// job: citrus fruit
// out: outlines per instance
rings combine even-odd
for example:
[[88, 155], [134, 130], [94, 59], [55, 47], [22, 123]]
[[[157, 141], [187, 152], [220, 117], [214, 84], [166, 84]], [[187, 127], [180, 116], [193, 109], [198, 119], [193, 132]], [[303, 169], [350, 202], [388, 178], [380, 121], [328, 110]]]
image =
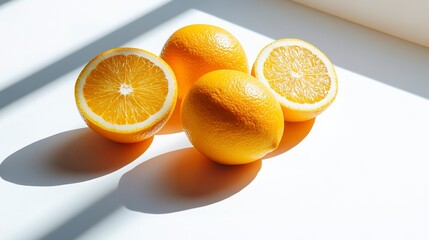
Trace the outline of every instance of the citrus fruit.
[[177, 85], [174, 74], [167, 64], [159, 57], [144, 50], [133, 48], [116, 48], [104, 52], [92, 59], [82, 70], [75, 84], [75, 98], [78, 109], [88, 126], [98, 133], [107, 138], [119, 142], [138, 142], [150, 137], [164, 125], [173, 111], [176, 103], [177, 93]]
[[248, 72], [249, 70], [247, 58], [244, 50], [242, 46], [236, 38], [226, 30], [219, 27], [205, 24], [194, 24], [180, 28], [171, 35], [164, 45], [160, 55], [170, 66], [173, 70], [177, 79], [179, 91], [178, 98], [182, 99], [195, 80], [204, 74], [214, 70], [223, 69], [230, 69]]
[[190, 141], [198, 151], [210, 159], [222, 164], [233, 165], [249, 163], [259, 159], [277, 148], [282, 137], [284, 126], [283, 114], [280, 105], [268, 88], [250, 74], [235, 70], [215, 70], [204, 75], [195, 82], [181, 103], [181, 117], [184, 130]]
[[327, 108], [334, 100], [337, 94], [338, 83], [334, 67], [329, 58], [314, 46], [302, 40], [296, 39], [281, 39], [273, 42], [262, 49], [256, 59], [252, 69], [252, 74], [270, 88], [280, 103], [284, 113], [284, 117], [286, 121], [304, 121], [315, 117]]

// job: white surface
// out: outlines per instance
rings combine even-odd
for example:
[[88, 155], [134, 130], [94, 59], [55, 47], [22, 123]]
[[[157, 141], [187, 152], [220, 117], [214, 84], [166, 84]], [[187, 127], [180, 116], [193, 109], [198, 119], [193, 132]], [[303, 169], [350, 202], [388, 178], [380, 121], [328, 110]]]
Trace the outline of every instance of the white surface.
[[[429, 209], [429, 167], [427, 147], [429, 132], [429, 95], [428, 70], [429, 50], [364, 28], [287, 1], [208, 1], [200, 3], [196, 1], [121, 1], [120, 5], [113, 1], [80, 1], [56, 3], [52, 0], [38, 1], [22, 0], [18, 1], [3, 1], [0, 6], [0, 28], [5, 32], [0, 39], [0, 49], [4, 57], [0, 61], [0, 239], [310, 239], [429, 239]], [[279, 37], [299, 37], [318, 46], [334, 62], [339, 78], [339, 93], [335, 103], [312, 124], [287, 125], [284, 139], [279, 150], [260, 163], [236, 168], [220, 168], [207, 162], [194, 150], [182, 132], [155, 136], [151, 144], [124, 146], [104, 141], [86, 128], [75, 107], [73, 92], [74, 82], [84, 63], [101, 50], [122, 45], [138, 47], [158, 53], [167, 37], [180, 26], [197, 22], [216, 24], [229, 30], [242, 42], [251, 63], [264, 45]], [[297, 142], [304, 138], [291, 150], [289, 145]]]
[[334, 0], [294, 0], [294, 1], [348, 20], [392, 35], [424, 46], [429, 47], [429, 16], [427, 13], [429, 9], [429, 2], [425, 0], [379, 0], [375, 1], [369, 0], [352, 1]]

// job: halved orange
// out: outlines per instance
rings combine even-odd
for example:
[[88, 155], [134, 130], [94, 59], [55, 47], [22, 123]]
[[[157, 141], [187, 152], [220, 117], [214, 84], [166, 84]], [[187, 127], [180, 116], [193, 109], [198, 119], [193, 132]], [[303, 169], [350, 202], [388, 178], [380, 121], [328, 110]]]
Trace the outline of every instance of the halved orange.
[[134, 48], [116, 48], [104, 52], [95, 57], [84, 67], [75, 84], [75, 97], [78, 109], [88, 126], [96, 132], [109, 139], [119, 142], [138, 142], [150, 137], [156, 133], [167, 121], [174, 109], [177, 97], [177, 83], [173, 72], [166, 62], [159, 57], [145, 50]]
[[252, 74], [270, 88], [280, 103], [284, 114], [285, 121], [304, 121], [315, 117], [327, 108], [335, 99], [338, 89], [338, 82], [335, 70], [333, 65], [326, 55], [314, 46], [309, 43], [299, 39], [286, 38], [277, 40], [263, 48], [256, 59], [252, 70]]

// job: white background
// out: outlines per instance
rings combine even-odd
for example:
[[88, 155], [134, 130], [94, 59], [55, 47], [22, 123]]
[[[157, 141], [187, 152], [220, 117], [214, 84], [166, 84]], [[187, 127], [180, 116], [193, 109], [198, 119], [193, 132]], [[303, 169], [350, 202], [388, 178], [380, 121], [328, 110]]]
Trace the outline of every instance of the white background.
[[424, 46], [429, 48], [429, 16], [427, 12], [429, 9], [429, 2], [425, 0], [379, 0], [375, 1], [369, 0], [352, 1], [332, 0], [293, 0], [295, 1], [325, 12], [365, 26]]
[[[354, 24], [289, 1], [222, 1], [106, 1], [2, 0], [0, 4], [0, 182], [0, 239], [300, 239], [429, 239], [429, 155], [428, 151], [429, 121], [429, 49]], [[339, 94], [333, 105], [313, 121], [285, 125], [284, 137], [278, 150], [254, 164], [235, 167], [223, 167], [212, 163], [200, 155], [177, 128], [178, 114], [174, 115], [167, 128], [153, 138], [141, 144], [121, 145], [104, 140], [86, 127], [75, 106], [73, 92], [76, 78], [85, 63], [101, 51], [118, 46], [139, 47], [158, 54], [170, 34], [180, 27], [192, 23], [209, 23], [223, 27], [235, 35], [243, 44], [251, 65], [261, 48], [275, 39], [287, 37], [301, 38], [320, 48], [334, 62], [339, 79]]]

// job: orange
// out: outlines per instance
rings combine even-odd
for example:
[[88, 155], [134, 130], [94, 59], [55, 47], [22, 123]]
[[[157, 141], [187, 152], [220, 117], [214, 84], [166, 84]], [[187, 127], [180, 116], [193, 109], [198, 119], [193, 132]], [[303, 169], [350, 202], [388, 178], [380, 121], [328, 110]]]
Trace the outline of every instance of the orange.
[[182, 99], [193, 83], [197, 79], [204, 74], [214, 70], [223, 69], [231, 69], [245, 72], [249, 72], [247, 58], [244, 49], [237, 39], [229, 32], [219, 27], [205, 24], [196, 24], [183, 27], [174, 32], [169, 38], [164, 45], [160, 55], [172, 68], [177, 79], [179, 91], [178, 98]]
[[84, 67], [75, 84], [75, 97], [78, 109], [88, 126], [96, 132], [109, 139], [119, 142], [138, 142], [150, 137], [160, 129], [167, 121], [175, 107], [177, 95], [177, 85], [174, 74], [168, 65], [159, 57], [144, 50], [133, 48], [115, 48], [102, 53], [95, 57]]
[[256, 59], [252, 70], [252, 74], [272, 90], [282, 107], [285, 121], [304, 121], [315, 117], [327, 108], [335, 99], [338, 89], [338, 85], [336, 73], [333, 65], [326, 55], [314, 46], [302, 40], [296, 39], [281, 39], [273, 42], [262, 49]]
[[181, 117], [184, 130], [190, 141], [197, 150], [210, 159], [222, 164], [232, 165], [249, 163], [259, 159], [277, 148], [283, 135], [284, 121], [281, 107], [275, 97], [266, 86], [249, 74], [234, 70], [217, 70], [208, 73], [199, 78], [192, 86], [182, 102], [181, 109]]

